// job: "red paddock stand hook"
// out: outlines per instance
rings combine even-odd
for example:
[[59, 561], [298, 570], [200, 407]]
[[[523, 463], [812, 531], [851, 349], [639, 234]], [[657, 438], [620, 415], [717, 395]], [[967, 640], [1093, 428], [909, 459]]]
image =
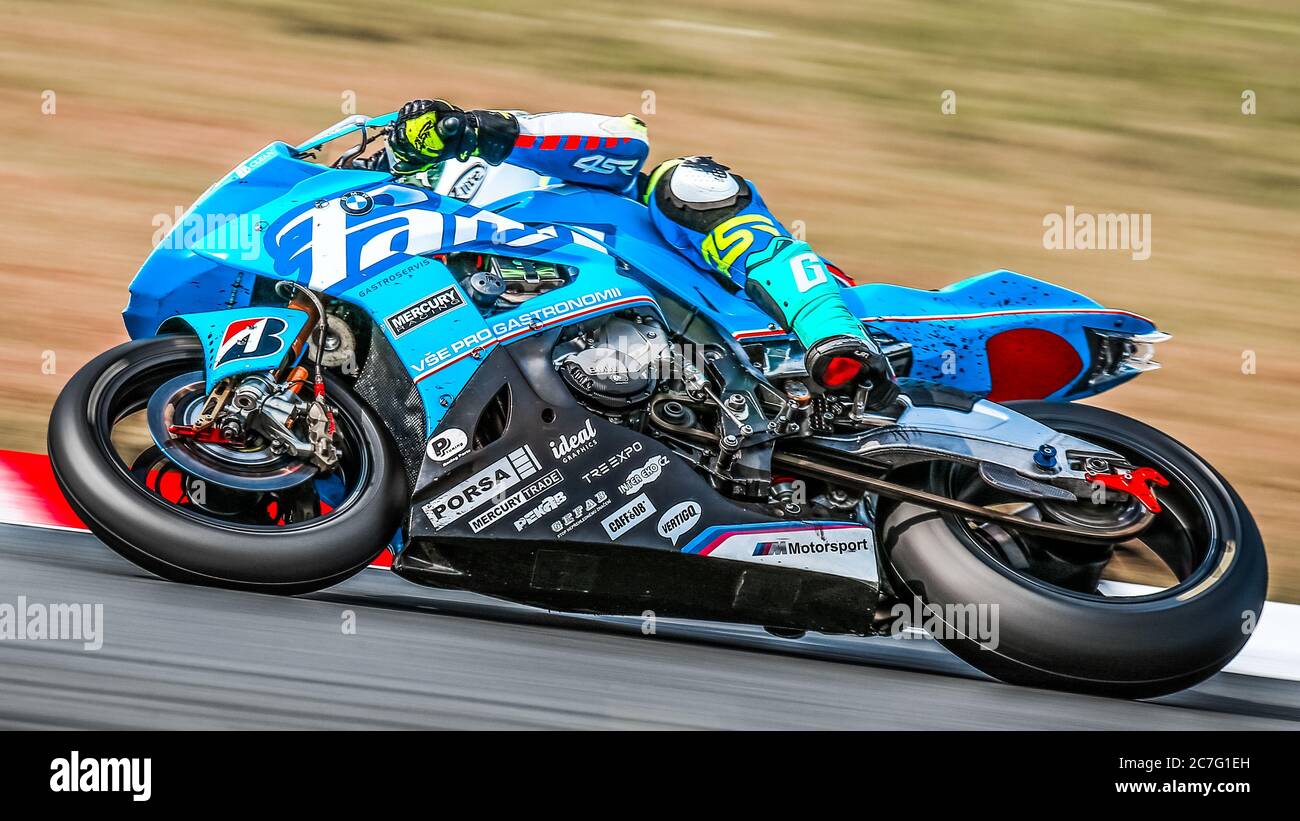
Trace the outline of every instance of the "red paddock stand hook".
[[1084, 480], [1091, 482], [1097, 482], [1110, 489], [1125, 492], [1136, 498], [1152, 513], [1159, 513], [1162, 508], [1150, 484], [1165, 487], [1169, 485], [1169, 481], [1153, 468], [1144, 467], [1121, 474], [1105, 474], [1085, 473]]

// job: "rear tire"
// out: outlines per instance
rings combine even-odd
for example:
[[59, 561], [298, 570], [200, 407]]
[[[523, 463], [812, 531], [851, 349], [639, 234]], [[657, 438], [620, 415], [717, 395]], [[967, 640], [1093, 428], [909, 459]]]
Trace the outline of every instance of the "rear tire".
[[341, 417], [349, 419], [365, 457], [368, 478], [340, 509], [284, 528], [194, 517], [140, 486], [98, 429], [123, 392], [147, 390], [153, 375], [202, 368], [202, 349], [197, 339], [185, 336], [166, 336], [132, 341], [102, 354], [74, 375], [56, 402], [50, 420], [48, 448], [56, 479], [71, 507], [95, 535], [116, 552], [145, 569], [170, 580], [269, 593], [296, 594], [327, 588], [359, 572], [384, 548], [400, 524], [408, 491], [402, 465], [378, 419], [342, 385], [331, 380], [327, 395]]
[[997, 604], [997, 648], [989, 650], [971, 636], [939, 638], [944, 646], [985, 673], [1007, 682], [1130, 698], [1154, 697], [1190, 687], [1215, 674], [1239, 652], [1249, 637], [1245, 625], [1261, 613], [1267, 586], [1266, 557], [1259, 531], [1242, 500], [1220, 475], [1192, 451], [1159, 431], [1116, 413], [1089, 406], [1029, 401], [1008, 406], [1045, 424], [1081, 437], [1128, 445], [1158, 456], [1162, 468], [1193, 482], [1203, 495], [1205, 508], [1213, 522], [1213, 542], [1196, 573], [1163, 593], [1126, 599], [1087, 596], [1021, 575], [973, 542], [960, 518], [905, 503], [893, 508], [882, 525], [883, 544], [899, 596], [922, 599], [928, 614], [943, 613], [946, 605]]

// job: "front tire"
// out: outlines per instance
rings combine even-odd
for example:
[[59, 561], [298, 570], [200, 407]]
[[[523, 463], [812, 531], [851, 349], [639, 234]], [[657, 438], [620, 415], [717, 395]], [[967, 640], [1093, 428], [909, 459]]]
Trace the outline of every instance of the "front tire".
[[154, 388], [180, 373], [202, 369], [202, 346], [189, 336], [163, 336], [129, 342], [98, 356], [73, 376], [55, 404], [50, 421], [48, 449], [57, 482], [74, 511], [107, 546], [139, 566], [170, 580], [260, 592], [295, 594], [326, 588], [362, 570], [384, 547], [400, 525], [407, 490], [402, 465], [375, 415], [340, 383], [330, 381], [328, 397], [351, 434], [356, 489], [336, 508], [301, 520], [259, 523], [247, 517], [220, 519], [180, 505], [145, 486], [113, 446], [111, 430], [123, 417], [142, 408]]
[[951, 632], [939, 638], [943, 645], [980, 670], [1006, 682], [1132, 698], [1154, 697], [1190, 687], [1215, 674], [1240, 651], [1261, 611], [1268, 583], [1264, 545], [1250, 512], [1229, 484], [1194, 452], [1159, 431], [1121, 415], [1095, 407], [1061, 403], [1029, 402], [1010, 404], [1013, 409], [1058, 430], [1126, 452], [1155, 466], [1171, 480], [1195, 489], [1157, 515], [1175, 518], [1166, 528], [1186, 525], [1189, 533], [1204, 535], [1204, 552], [1193, 558], [1177, 557], [1169, 544], [1161, 546], [1182, 577], [1167, 589], [1148, 594], [1110, 598], [1091, 594], [1058, 578], [1053, 584], [1011, 566], [979, 539], [974, 527], [956, 516], [901, 503], [888, 514], [882, 526], [883, 542], [899, 597], [923, 600], [928, 617], [958, 612], [952, 609], [971, 604], [997, 605], [997, 643], [993, 650], [975, 637]]

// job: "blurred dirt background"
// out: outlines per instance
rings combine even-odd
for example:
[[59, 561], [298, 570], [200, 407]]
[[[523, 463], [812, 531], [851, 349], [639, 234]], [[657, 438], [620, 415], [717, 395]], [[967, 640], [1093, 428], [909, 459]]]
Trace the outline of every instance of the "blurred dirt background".
[[[1290, 0], [1219, 2], [989, 2], [714, 0], [702, 2], [344, 2], [282, 0], [47, 2], [0, 0], [0, 295], [0, 448], [43, 451], [47, 411], [65, 380], [91, 356], [126, 339], [118, 314], [162, 216], [189, 204], [212, 180], [273, 139], [299, 141], [349, 112], [380, 114], [415, 96], [443, 96], [463, 106], [638, 113], [650, 124], [654, 158], [710, 152], [759, 182], [779, 217], [805, 222], [808, 239], [860, 281], [884, 280], [931, 288], [999, 266], [1046, 278], [1154, 319], [1175, 338], [1160, 350], [1165, 368], [1098, 400], [1168, 431], [1212, 461], [1240, 490], [1262, 524], [1273, 574], [1272, 597], [1300, 602], [1300, 480], [1296, 472], [1300, 385], [1300, 7]], [[1042, 219], [1071, 205], [1079, 212], [1151, 213], [1152, 258], [1136, 262], [1127, 251], [1044, 251]], [[945, 90], [956, 92], [956, 114], [940, 112]], [[1244, 91], [1256, 94], [1257, 114], [1242, 114]]]

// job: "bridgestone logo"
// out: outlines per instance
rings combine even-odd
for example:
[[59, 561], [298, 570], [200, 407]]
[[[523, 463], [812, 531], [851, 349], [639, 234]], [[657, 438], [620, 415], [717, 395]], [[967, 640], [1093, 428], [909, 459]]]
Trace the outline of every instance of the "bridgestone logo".
[[495, 497], [537, 473], [541, 466], [528, 445], [511, 452], [421, 507], [434, 529], [439, 530], [485, 504]]
[[610, 538], [616, 540], [623, 534], [651, 515], [656, 512], [656, 508], [643, 492], [601, 522]]
[[488, 527], [503, 517], [519, 508], [562, 482], [562, 476], [559, 470], [554, 470], [470, 520], [471, 531], [477, 533]]
[[386, 322], [394, 336], [399, 336], [440, 315], [463, 305], [464, 300], [457, 288], [452, 285], [421, 300], [386, 318]]

